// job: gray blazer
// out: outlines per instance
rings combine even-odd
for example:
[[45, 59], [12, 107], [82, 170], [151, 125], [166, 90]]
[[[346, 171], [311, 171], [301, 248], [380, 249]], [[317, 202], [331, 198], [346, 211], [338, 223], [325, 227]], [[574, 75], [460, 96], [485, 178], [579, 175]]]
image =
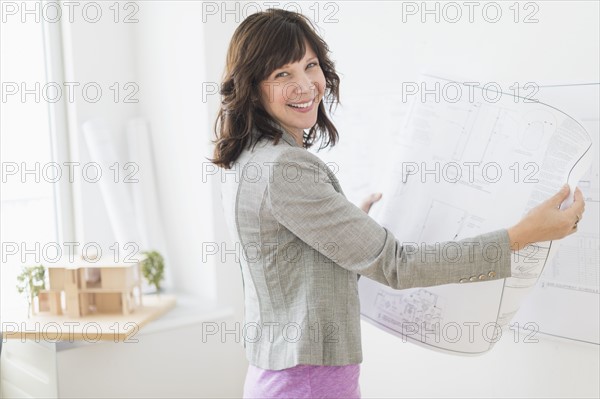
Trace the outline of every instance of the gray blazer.
[[[347, 200], [334, 174], [322, 160], [297, 144], [291, 135], [279, 126], [283, 135], [277, 144], [268, 139], [261, 139], [253, 149], [245, 149], [231, 170], [222, 170], [222, 199], [228, 228], [237, 246], [244, 285], [245, 313], [241, 331], [248, 360], [251, 364], [264, 369], [279, 370], [301, 364], [324, 365], [344, 365], [362, 362], [360, 314], [357, 280], [361, 275], [398, 290], [409, 288], [497, 279], [511, 276], [508, 232], [504, 229], [457, 242], [438, 257], [443, 246], [407, 246], [396, 240], [391, 232], [377, 223], [363, 211]], [[447, 250], [459, 246], [464, 249], [462, 256]], [[491, 245], [498, 250], [493, 257], [489, 255]]]

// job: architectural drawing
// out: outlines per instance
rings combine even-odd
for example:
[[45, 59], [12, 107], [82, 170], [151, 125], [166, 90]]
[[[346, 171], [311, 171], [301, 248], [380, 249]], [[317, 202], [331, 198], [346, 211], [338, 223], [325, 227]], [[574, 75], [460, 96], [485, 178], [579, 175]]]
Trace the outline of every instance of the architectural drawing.
[[[474, 99], [466, 96], [458, 101], [414, 102], [407, 116], [402, 137], [396, 140], [394, 164], [411, 162], [420, 167], [411, 169], [408, 178], [400, 172], [407, 169], [397, 165], [388, 167], [387, 184], [381, 201], [373, 206], [371, 216], [391, 231], [399, 242], [415, 242], [432, 243], [458, 240], [510, 226], [515, 223], [529, 210], [555, 193], [566, 183], [574, 188], [589, 168], [593, 154], [592, 138], [582, 124], [563, 112], [543, 103], [527, 101], [506, 93], [497, 101], [487, 101], [481, 89], [475, 89]], [[364, 319], [393, 334], [433, 349], [459, 354], [480, 354], [490, 350], [535, 287], [540, 277], [558, 249], [555, 242], [541, 242], [513, 254], [511, 278], [467, 284], [451, 284], [427, 288], [430, 296], [444, 299], [436, 316], [441, 322], [441, 333], [434, 337], [427, 335], [429, 326], [420, 324], [418, 332], [398, 327], [416, 318], [418, 306], [409, 306], [404, 298], [422, 298], [421, 288], [397, 291], [365, 278], [360, 279], [361, 313]], [[574, 243], [578, 248], [595, 243], [584, 236], [573, 236]], [[442, 78], [426, 75], [427, 87], [434, 87], [434, 82], [448, 83]], [[459, 335], [444, 334], [457, 326], [461, 329]], [[596, 275], [582, 273], [587, 282]], [[393, 312], [386, 311], [382, 304], [388, 303]], [[594, 258], [594, 253], [583, 257]]]

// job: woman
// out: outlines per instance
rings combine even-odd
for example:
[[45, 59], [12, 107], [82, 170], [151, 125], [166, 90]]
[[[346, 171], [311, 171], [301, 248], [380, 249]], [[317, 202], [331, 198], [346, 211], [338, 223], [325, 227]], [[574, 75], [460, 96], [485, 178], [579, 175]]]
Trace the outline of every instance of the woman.
[[[563, 212], [557, 208], [569, 193], [568, 186], [533, 210], [515, 226], [457, 242], [475, 248], [470, 254], [448, 262], [438, 256], [420, 256], [436, 250], [434, 246], [407, 251], [391, 233], [365, 214], [380, 196], [371, 196], [358, 208], [347, 200], [335, 176], [319, 158], [306, 150], [319, 138], [323, 148], [335, 144], [338, 138], [337, 130], [326, 114], [324, 100], [338, 101], [339, 81], [326, 44], [315, 32], [309, 20], [299, 14], [273, 9], [251, 15], [239, 25], [231, 40], [221, 92], [222, 104], [215, 126], [217, 138], [213, 162], [228, 170], [221, 190], [228, 228], [243, 250], [240, 260], [245, 296], [244, 346], [250, 364], [244, 388], [244, 397], [360, 397], [359, 364], [362, 360], [357, 279], [362, 275], [396, 289], [420, 287], [469, 281], [469, 276], [478, 276], [478, 281], [511, 277], [510, 251], [519, 249], [530, 243], [561, 238], [575, 231], [584, 209], [581, 193], [576, 191], [574, 205]], [[490, 260], [480, 249], [491, 244], [500, 248], [500, 256]]]

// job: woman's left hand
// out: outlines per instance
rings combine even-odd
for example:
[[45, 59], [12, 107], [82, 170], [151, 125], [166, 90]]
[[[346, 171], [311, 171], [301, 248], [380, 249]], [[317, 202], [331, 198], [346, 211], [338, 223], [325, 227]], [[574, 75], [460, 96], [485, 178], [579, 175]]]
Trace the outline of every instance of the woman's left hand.
[[368, 214], [369, 211], [373, 203], [374, 203], [381, 199], [382, 195], [382, 193], [373, 193], [368, 197], [361, 203], [360, 207], [364, 212]]

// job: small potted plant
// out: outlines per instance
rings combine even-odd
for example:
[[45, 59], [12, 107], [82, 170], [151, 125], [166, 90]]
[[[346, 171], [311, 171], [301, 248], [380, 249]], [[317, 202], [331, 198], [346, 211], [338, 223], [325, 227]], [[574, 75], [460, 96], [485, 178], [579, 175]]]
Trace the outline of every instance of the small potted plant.
[[146, 251], [141, 253], [146, 256], [141, 262], [141, 267], [144, 278], [146, 279], [149, 285], [153, 285], [156, 289], [156, 293], [159, 294], [161, 290], [160, 284], [164, 277], [164, 258], [159, 252], [155, 251]]
[[28, 303], [28, 318], [33, 314], [34, 306], [34, 299], [39, 295], [41, 290], [45, 290], [45, 269], [43, 265], [35, 266], [23, 267], [22, 272], [17, 277], [18, 284], [17, 285], [17, 289], [19, 293], [27, 295]]

